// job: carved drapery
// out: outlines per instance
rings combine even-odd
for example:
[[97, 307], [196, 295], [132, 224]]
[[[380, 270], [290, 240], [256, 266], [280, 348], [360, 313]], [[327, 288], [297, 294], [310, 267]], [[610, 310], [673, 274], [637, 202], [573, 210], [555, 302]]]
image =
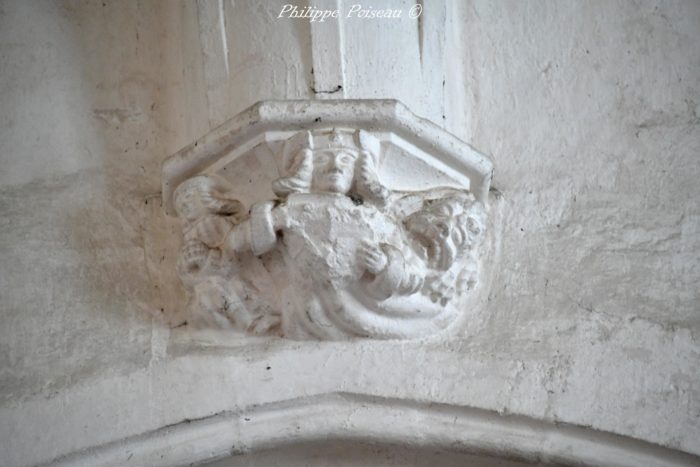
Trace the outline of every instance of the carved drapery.
[[275, 335], [294, 339], [413, 338], [432, 334], [447, 328], [459, 315], [466, 298], [479, 279], [480, 247], [485, 233], [486, 199], [493, 165], [487, 158], [433, 124], [417, 118], [395, 101], [297, 101], [260, 103], [172, 157], [164, 165], [164, 192], [167, 209], [182, 221], [183, 243], [178, 263], [178, 272], [189, 294], [188, 321], [191, 326], [221, 328], [252, 335]]

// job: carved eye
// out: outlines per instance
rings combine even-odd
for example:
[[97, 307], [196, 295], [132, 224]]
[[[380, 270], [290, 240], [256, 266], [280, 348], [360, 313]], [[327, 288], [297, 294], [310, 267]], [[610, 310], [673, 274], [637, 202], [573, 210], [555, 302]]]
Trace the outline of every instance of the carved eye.
[[352, 163], [354, 158], [351, 154], [347, 153], [340, 153], [338, 157], [338, 161], [339, 163], [347, 165]]
[[475, 235], [479, 234], [481, 230], [477, 221], [473, 217], [469, 217], [467, 225], [469, 230]]
[[321, 166], [323, 166], [328, 164], [330, 160], [330, 156], [327, 154], [323, 153], [316, 155], [316, 158], [315, 163]]
[[436, 223], [436, 227], [440, 236], [443, 238], [447, 237], [449, 234], [449, 227], [446, 223], [441, 221]]

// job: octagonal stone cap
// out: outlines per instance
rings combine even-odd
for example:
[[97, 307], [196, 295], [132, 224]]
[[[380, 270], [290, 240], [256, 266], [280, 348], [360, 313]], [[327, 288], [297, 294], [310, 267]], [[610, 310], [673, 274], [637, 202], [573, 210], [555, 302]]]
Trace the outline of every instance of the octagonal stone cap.
[[255, 104], [165, 160], [162, 169], [162, 183], [164, 205], [167, 212], [173, 214], [173, 193], [179, 184], [189, 178], [202, 173], [214, 173], [220, 171], [224, 160], [229, 163], [261, 143], [287, 138], [296, 132], [306, 130], [320, 130], [338, 127], [360, 129], [376, 134], [390, 135], [413, 149], [405, 152], [408, 157], [415, 157], [416, 152], [422, 154], [422, 163], [439, 168], [454, 184], [470, 189], [479, 200], [486, 203], [493, 170], [493, 163], [489, 158], [437, 125], [414, 114], [404, 105], [395, 100], [293, 100], [289, 101], [263, 101]]

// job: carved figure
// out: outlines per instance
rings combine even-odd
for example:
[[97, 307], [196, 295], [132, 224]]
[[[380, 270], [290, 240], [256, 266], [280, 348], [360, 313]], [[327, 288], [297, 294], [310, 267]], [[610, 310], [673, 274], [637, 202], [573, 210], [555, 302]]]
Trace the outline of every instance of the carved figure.
[[[271, 185], [277, 199], [255, 203], [246, 215], [241, 204], [230, 196], [231, 191], [210, 177], [194, 177], [176, 189], [176, 207], [184, 223], [185, 237], [180, 272], [183, 282], [193, 289], [199, 308], [222, 307], [212, 296], [226, 296], [230, 307], [225, 313], [208, 310], [204, 315], [226, 316], [225, 323], [246, 332], [277, 333], [294, 339], [407, 338], [430, 334], [449, 326], [458, 311], [460, 298], [473, 285], [478, 265], [475, 253], [483, 228], [482, 207], [468, 191], [447, 188], [416, 192], [393, 192], [382, 185], [376, 168], [381, 150], [379, 142], [365, 131], [336, 130], [299, 133], [285, 143], [281, 162], [286, 174]], [[244, 291], [248, 300], [231, 299]]]
[[197, 326], [246, 330], [255, 333], [268, 332], [278, 324], [279, 318], [272, 312], [259, 312], [259, 306], [246, 306], [243, 302], [243, 297], [249, 297], [249, 286], [241, 276], [240, 260], [231, 251], [222, 248], [223, 241], [231, 230], [246, 214], [244, 205], [233, 197], [230, 185], [222, 178], [215, 176], [196, 176], [182, 183], [174, 193], [174, 203], [176, 211], [182, 222], [184, 242], [178, 262], [178, 272], [191, 297], [188, 307], [190, 324]]

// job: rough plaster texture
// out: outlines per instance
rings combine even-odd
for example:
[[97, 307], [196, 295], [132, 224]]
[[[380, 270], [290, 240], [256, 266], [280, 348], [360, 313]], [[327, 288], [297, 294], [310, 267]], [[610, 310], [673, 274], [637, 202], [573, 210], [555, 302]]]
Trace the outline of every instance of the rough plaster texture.
[[697, 284], [700, 280], [700, 118], [700, 5], [696, 2], [455, 2], [445, 6], [428, 1], [423, 22], [373, 23], [358, 21], [343, 23], [345, 98], [396, 98], [493, 157], [496, 167], [492, 205], [501, 223], [497, 253], [477, 337], [413, 342], [293, 343], [271, 340], [201, 344], [176, 325], [185, 298], [174, 272], [179, 241], [176, 221], [165, 216], [160, 204], [160, 165], [163, 159], [259, 99], [313, 98], [314, 79], [311, 29], [307, 21], [277, 21], [273, 2], [6, 2], [0, 3], [0, 296], [0, 457], [6, 465], [30, 465], [168, 425], [250, 405], [341, 391], [411, 400], [434, 401], [591, 427], [700, 455], [700, 309]]

